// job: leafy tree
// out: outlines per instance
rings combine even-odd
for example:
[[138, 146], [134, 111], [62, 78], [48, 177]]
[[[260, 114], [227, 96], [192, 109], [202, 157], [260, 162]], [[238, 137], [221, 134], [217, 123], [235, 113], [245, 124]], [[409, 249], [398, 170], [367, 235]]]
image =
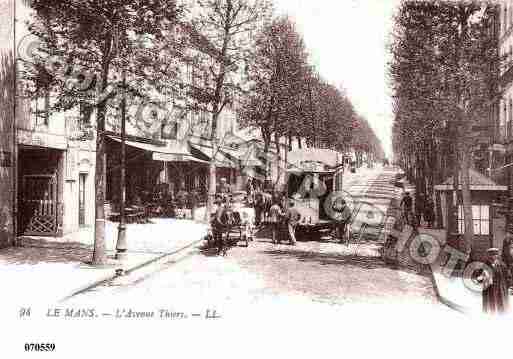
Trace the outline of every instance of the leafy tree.
[[128, 77], [132, 83], [128, 90], [141, 97], [147, 97], [152, 88], [158, 87], [154, 70], [162, 64], [163, 59], [158, 56], [159, 45], [171, 34], [180, 10], [173, 0], [133, 0], [128, 2], [123, 0], [33, 0], [29, 3], [35, 14], [29, 30], [41, 40], [41, 45], [35, 55], [35, 63], [26, 65], [24, 77], [28, 84], [25, 90], [37, 92], [42, 88], [51, 93], [56, 99], [49, 111], [62, 111], [70, 109], [81, 103], [91, 106], [90, 114], [96, 112], [96, 170], [95, 174], [96, 202], [95, 242], [93, 257], [93, 264], [102, 264], [106, 261], [104, 212], [106, 173], [105, 150], [105, 138], [104, 133], [108, 106], [106, 102], [116, 96], [121, 80], [121, 73], [124, 68], [129, 72]]
[[210, 137], [212, 144], [212, 159], [210, 163], [210, 170], [209, 193], [207, 205], [207, 213], [211, 213], [216, 186], [216, 172], [215, 155], [219, 144], [218, 133], [218, 124], [220, 116], [230, 104], [233, 109], [236, 105], [237, 99], [244, 90], [245, 82], [244, 71], [253, 58], [252, 52], [254, 39], [252, 35], [266, 22], [271, 13], [271, 7], [269, 2], [265, 0], [196, 0], [193, 6], [194, 12], [190, 19], [191, 33], [198, 34], [192, 48], [197, 52], [196, 60], [203, 69], [202, 73], [208, 76], [209, 86], [201, 90], [196, 99], [206, 105], [211, 114], [211, 126]]
[[[481, 119], [488, 117], [490, 103], [495, 91], [496, 70], [500, 60], [497, 56], [495, 37], [491, 24], [494, 17], [495, 5], [491, 3], [472, 1], [444, 2], [419, 2], [407, 1], [402, 4], [397, 16], [392, 51], [393, 59], [390, 68], [395, 100], [394, 150], [401, 155], [403, 163], [409, 175], [415, 178], [419, 192], [432, 191], [433, 185], [451, 172], [454, 179], [454, 188], [457, 195], [461, 177], [462, 196], [465, 219], [464, 249], [470, 253], [473, 234], [469, 173], [474, 134], [473, 127], [480, 124]], [[429, 178], [428, 184], [423, 181], [425, 177]], [[436, 171], [429, 171], [430, 166]]]
[[280, 156], [280, 138], [284, 136], [301, 135], [302, 104], [304, 100], [302, 91], [304, 74], [306, 67], [307, 55], [302, 38], [295, 29], [295, 25], [286, 16], [275, 19], [265, 27], [261, 31], [257, 36], [254, 61], [247, 67], [247, 77], [249, 81], [248, 89], [242, 99], [242, 104], [239, 109], [239, 116], [244, 127], [254, 127], [260, 129], [264, 145], [265, 159], [268, 159], [269, 148], [273, 139], [277, 150], [278, 160]]

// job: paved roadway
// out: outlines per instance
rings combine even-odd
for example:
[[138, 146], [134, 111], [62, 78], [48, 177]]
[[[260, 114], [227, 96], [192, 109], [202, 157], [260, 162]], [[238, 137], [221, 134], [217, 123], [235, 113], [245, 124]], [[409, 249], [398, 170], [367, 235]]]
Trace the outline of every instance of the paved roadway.
[[[131, 307], [150, 305], [156, 307], [172, 304], [176, 308], [187, 313], [204, 310], [206, 305], [227, 316], [239, 310], [273, 308], [283, 313], [284, 309], [300, 308], [304, 310], [312, 305], [316, 308], [349, 305], [395, 304], [404, 309], [405, 304], [440, 310], [430, 278], [413, 272], [389, 267], [380, 258], [381, 241], [361, 241], [347, 246], [328, 241], [300, 242], [295, 248], [287, 245], [273, 245], [268, 238], [259, 238], [248, 249], [240, 247], [231, 249], [227, 257], [220, 257], [209, 254], [195, 252], [180, 260], [166, 264], [153, 273], [142, 277], [126, 277], [109, 285], [100, 287], [71, 299], [70, 304], [83, 305], [90, 303], [103, 306], [109, 311], [122, 305]], [[358, 215], [359, 223], [369, 217], [373, 221], [380, 212], [385, 213], [390, 200], [396, 193], [390, 182], [395, 172], [379, 168], [374, 170], [362, 170], [355, 174], [348, 174], [344, 181], [344, 187], [354, 200], [370, 203]]]

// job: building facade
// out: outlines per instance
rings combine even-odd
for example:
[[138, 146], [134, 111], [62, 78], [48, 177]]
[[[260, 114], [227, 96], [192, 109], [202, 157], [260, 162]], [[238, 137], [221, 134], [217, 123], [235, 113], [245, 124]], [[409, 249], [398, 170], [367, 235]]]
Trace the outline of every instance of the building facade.
[[[14, 178], [15, 185], [12, 212], [16, 219], [16, 235], [27, 235], [60, 236], [77, 230], [83, 226], [92, 226], [94, 222], [94, 198], [95, 140], [91, 126], [82, 119], [79, 107], [65, 112], [50, 114], [49, 109], [55, 99], [49, 91], [39, 90], [37, 96], [24, 97], [24, 93], [18, 85], [15, 119], [15, 151], [14, 162], [16, 166]], [[25, 50], [31, 46], [31, 39], [25, 22], [30, 18], [30, 10], [21, 2], [16, 1], [16, 49], [18, 53], [16, 64], [16, 73], [21, 74], [25, 61], [30, 61]], [[18, 78], [18, 84], [23, 82]]]
[[[16, 17], [16, 34], [12, 33], [5, 43], [13, 43], [12, 47], [2, 51], [1, 86], [13, 91], [2, 92], [12, 101], [2, 101], [0, 133], [2, 139], [0, 146], [0, 243], [11, 244], [17, 235], [61, 236], [94, 224], [95, 210], [96, 114], [89, 100], [97, 95], [94, 90], [84, 92], [82, 101], [67, 111], [55, 113], [49, 110], [56, 100], [56, 95], [42, 89], [30, 97], [22, 98], [21, 92], [15, 95], [13, 74], [22, 70], [30, 47], [30, 35], [25, 23], [31, 16], [30, 9], [22, 2], [6, 1], [8, 13], [12, 21]], [[207, 191], [209, 177], [209, 165], [213, 151], [211, 138], [212, 118], [211, 105], [195, 101], [191, 93], [199, 89], [208, 91], [215, 88], [209, 71], [205, 71], [205, 62], [213, 61], [192, 49], [178, 71], [181, 84], [173, 93], [164, 95], [155, 90], [150, 101], [128, 98], [126, 130], [127, 138], [127, 198], [132, 201], [143, 192], [152, 192], [163, 188], [176, 193], [179, 189]], [[241, 157], [245, 142], [252, 142], [237, 130], [237, 97], [235, 93], [226, 93], [226, 97], [230, 99], [219, 116], [215, 138], [224, 139], [230, 137], [238, 139], [224, 144], [216, 157], [217, 180], [224, 176], [236, 189], [243, 189], [248, 173], [241, 171]], [[120, 139], [121, 117], [118, 93], [108, 102], [106, 126], [107, 148], [107, 169], [106, 192], [108, 202], [116, 201], [120, 194]], [[278, 179], [283, 175], [284, 163], [271, 163], [270, 172]], [[22, 61], [14, 61], [13, 51], [15, 41]], [[16, 114], [12, 104], [17, 96]], [[189, 35], [186, 29], [180, 29], [181, 34]], [[287, 149], [280, 149], [283, 155]]]
[[0, 3], [0, 248], [6, 246], [12, 245], [14, 238], [14, 233], [15, 219], [13, 215], [15, 183], [15, 159], [14, 118], [15, 90], [14, 51], [14, 34], [13, 30], [14, 8], [14, 0], [2, 0]]
[[510, 186], [513, 178], [513, 172], [509, 165], [513, 162], [513, 1], [505, 0], [497, 5], [496, 17], [494, 25], [494, 30], [497, 35], [500, 64], [498, 71], [498, 92], [494, 107], [492, 111], [492, 116], [495, 120], [493, 131], [492, 141], [489, 149], [490, 161], [490, 173], [492, 178], [499, 183]]

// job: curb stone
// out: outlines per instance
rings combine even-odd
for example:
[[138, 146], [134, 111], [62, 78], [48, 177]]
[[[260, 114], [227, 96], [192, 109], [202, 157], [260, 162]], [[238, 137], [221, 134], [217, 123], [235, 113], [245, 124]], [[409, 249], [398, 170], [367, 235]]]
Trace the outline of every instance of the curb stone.
[[[466, 308], [441, 295], [436, 280], [433, 270], [430, 265], [428, 270], [433, 287], [434, 288], [436, 297], [439, 302], [444, 305], [451, 309], [463, 314], [467, 314], [470, 312]], [[414, 186], [407, 181], [405, 184], [405, 191], [407, 187], [411, 192], [416, 190]]]
[[[163, 264], [169, 261], [175, 255], [184, 253], [187, 254], [186, 250], [196, 248], [197, 245], [203, 242], [202, 238], [191, 243], [172, 252], [169, 252], [133, 266], [133, 267], [125, 269], [124, 270], [125, 275], [132, 274], [138, 271], [151, 265], [156, 265]], [[75, 290], [67, 296], [59, 300], [60, 303], [64, 302], [74, 297], [111, 281], [119, 276], [115, 273], [122, 267], [122, 263], [121, 263], [112, 270], [112, 274], [105, 275], [103, 278], [95, 280], [85, 285], [80, 288]]]

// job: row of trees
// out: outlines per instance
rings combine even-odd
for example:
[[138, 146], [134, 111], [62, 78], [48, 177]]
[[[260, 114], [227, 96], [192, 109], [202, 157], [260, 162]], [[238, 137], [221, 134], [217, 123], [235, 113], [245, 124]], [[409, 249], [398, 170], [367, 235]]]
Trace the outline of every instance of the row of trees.
[[300, 147], [304, 145], [320, 147], [331, 147], [343, 150], [349, 143], [351, 132], [351, 124], [355, 114], [351, 103], [336, 87], [324, 82], [309, 63], [309, 57], [302, 38], [292, 21], [286, 17], [280, 17], [266, 25], [257, 35], [254, 60], [249, 64], [247, 76], [249, 83], [247, 95], [242, 100], [239, 113], [243, 126], [259, 127], [266, 147], [273, 141], [278, 142], [280, 138], [286, 137], [290, 146], [293, 139], [297, 140]]
[[290, 150], [294, 141], [301, 147], [306, 146], [320, 148], [328, 148], [344, 152], [354, 147], [359, 154], [364, 152], [373, 153], [378, 158], [385, 157], [379, 140], [365, 119], [357, 115], [344, 90], [325, 81], [309, 62], [309, 56], [302, 37], [298, 32], [293, 21], [286, 16], [273, 19], [257, 32], [253, 56], [246, 69], [247, 91], [241, 99], [239, 114], [241, 125], [258, 128], [261, 133], [266, 153], [273, 142], [279, 153], [279, 142], [285, 139]]
[[[435, 184], [441, 183], [449, 177], [454, 177], [455, 198], [462, 198], [465, 224], [464, 249], [470, 254], [473, 232], [469, 174], [472, 163], [472, 151], [475, 145], [477, 126], [487, 125], [496, 89], [497, 70], [500, 63], [495, 40], [494, 17], [497, 6], [488, 2], [467, 1], [449, 2], [439, 1], [427, 2], [407, 1], [402, 3], [396, 17], [391, 49], [392, 57], [390, 72], [393, 86], [395, 119], [393, 127], [393, 140], [394, 152], [409, 176], [416, 183], [417, 197], [433, 197]], [[488, 124], [487, 129], [494, 131]], [[458, 192], [459, 185], [462, 190]]]
[[[280, 138], [297, 139], [301, 145], [347, 150], [353, 138], [353, 129], [358, 127], [359, 139], [368, 145], [367, 150], [382, 152], [379, 142], [367, 123], [357, 115], [344, 92], [321, 78], [310, 65], [302, 37], [288, 18], [274, 16], [272, 3], [267, 0], [199, 0], [191, 1], [163, 0], [26, 0], [26, 4], [35, 11], [28, 30], [40, 40], [37, 48], [31, 49], [31, 59], [20, 67], [23, 80], [23, 92], [30, 97], [39, 96], [43, 92], [52, 94], [49, 113], [69, 110], [80, 106], [83, 116], [95, 116], [96, 138], [96, 211], [94, 264], [102, 264], [106, 259], [104, 213], [106, 173], [106, 146], [104, 134], [111, 110], [120, 111], [128, 93], [131, 99], [156, 106], [181, 108], [171, 113], [182, 118], [188, 111], [200, 109], [210, 114], [209, 135], [213, 145], [210, 171], [208, 213], [212, 207], [215, 190], [216, 167], [214, 157], [219, 141], [217, 128], [222, 114], [230, 108], [237, 111], [242, 126], [260, 128], [266, 151], [273, 141], [278, 142]], [[191, 83], [183, 71], [190, 65], [202, 81]], [[127, 120], [135, 121], [139, 119], [127, 115]]]

